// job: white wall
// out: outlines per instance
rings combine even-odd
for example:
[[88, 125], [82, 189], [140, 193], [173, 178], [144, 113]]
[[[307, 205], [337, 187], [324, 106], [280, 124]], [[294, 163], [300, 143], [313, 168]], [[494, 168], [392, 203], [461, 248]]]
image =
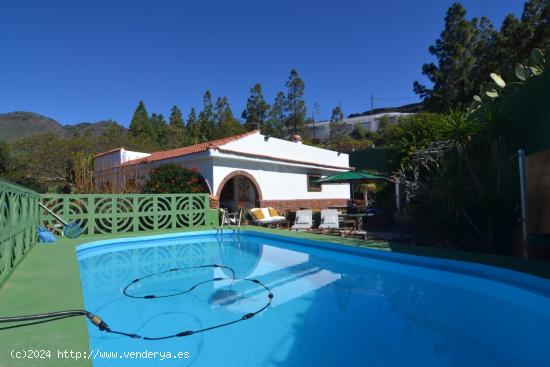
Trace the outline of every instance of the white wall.
[[136, 152], [132, 151], [128, 151], [122, 148], [99, 156], [94, 159], [94, 164], [95, 170], [100, 170], [109, 169], [119, 165], [122, 163], [132, 160], [146, 157], [150, 155], [149, 153]]
[[350, 193], [349, 185], [345, 184], [341, 185], [323, 185], [321, 192], [307, 191], [307, 173], [318, 174], [325, 176], [334, 174], [337, 172], [322, 169], [299, 167], [294, 167], [277, 163], [256, 162], [252, 160], [238, 159], [230, 159], [222, 157], [216, 157], [214, 160], [214, 178], [213, 189], [215, 194], [218, 190], [219, 186], [224, 178], [228, 175], [237, 170], [244, 171], [252, 175], [258, 183], [262, 192], [264, 200], [284, 200], [307, 199], [350, 199]]
[[264, 134], [256, 133], [226, 144], [220, 148], [235, 150], [235, 151], [272, 156], [280, 158], [302, 161], [334, 166], [349, 167], [349, 158], [348, 154], [338, 152], [280, 139], [271, 137], [266, 142]]
[[[384, 116], [388, 117], [391, 124], [395, 124], [400, 117], [405, 117], [411, 115], [410, 113], [390, 112], [373, 115], [361, 116], [350, 118], [344, 118], [344, 122], [347, 133], [351, 133], [354, 127], [354, 125], [359, 124], [366, 130], [373, 132], [378, 131], [380, 121]], [[315, 139], [327, 139], [330, 135], [330, 121], [320, 121], [315, 123]]]

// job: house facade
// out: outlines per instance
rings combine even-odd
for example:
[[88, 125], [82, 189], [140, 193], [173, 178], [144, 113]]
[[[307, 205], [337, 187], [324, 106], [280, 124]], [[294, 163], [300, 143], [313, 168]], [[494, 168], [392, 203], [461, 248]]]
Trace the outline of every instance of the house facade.
[[247, 133], [191, 146], [153, 153], [130, 152], [122, 148], [100, 154], [95, 159], [95, 176], [97, 182], [104, 182], [115, 177], [119, 180], [126, 180], [129, 176], [121, 172], [132, 170], [140, 172], [141, 179], [146, 179], [149, 170], [162, 164], [171, 163], [194, 169], [203, 177], [216, 205], [232, 209], [271, 206], [281, 210], [293, 210], [303, 208], [319, 209], [346, 206], [350, 199], [350, 185], [316, 185], [317, 179], [352, 169], [349, 165], [349, 158], [347, 154], [302, 144], [301, 139], [296, 136], [292, 142], [263, 135], [257, 130]]

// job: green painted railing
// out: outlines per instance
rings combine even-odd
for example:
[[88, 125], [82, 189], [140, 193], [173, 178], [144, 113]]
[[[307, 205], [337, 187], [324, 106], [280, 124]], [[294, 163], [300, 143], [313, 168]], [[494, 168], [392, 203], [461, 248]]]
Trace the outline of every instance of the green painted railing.
[[[47, 207], [67, 221], [74, 221], [80, 224], [83, 229], [83, 235], [130, 233], [163, 230], [170, 230], [202, 226], [217, 225], [218, 215], [216, 211], [209, 209], [209, 198], [207, 194], [161, 194], [157, 195], [149, 194], [145, 195], [137, 194], [109, 194], [104, 195], [90, 194], [75, 195], [41, 194], [41, 202]], [[46, 212], [41, 209], [40, 220], [41, 224], [60, 235], [62, 228], [56, 220]]]
[[0, 287], [12, 271], [28, 252], [37, 242], [37, 237], [36, 233], [39, 217], [38, 204], [39, 198], [39, 194], [16, 185], [0, 180]]

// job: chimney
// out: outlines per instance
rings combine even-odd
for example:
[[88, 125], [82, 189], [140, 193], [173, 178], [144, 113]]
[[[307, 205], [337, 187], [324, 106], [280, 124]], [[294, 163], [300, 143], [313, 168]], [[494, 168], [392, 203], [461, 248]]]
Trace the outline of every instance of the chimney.
[[300, 135], [296, 134], [292, 136], [292, 141], [298, 144], [302, 144], [302, 139]]

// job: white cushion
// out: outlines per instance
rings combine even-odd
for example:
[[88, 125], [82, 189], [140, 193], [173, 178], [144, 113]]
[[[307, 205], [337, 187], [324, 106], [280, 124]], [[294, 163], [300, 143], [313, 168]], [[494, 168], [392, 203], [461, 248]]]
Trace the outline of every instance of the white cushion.
[[269, 218], [271, 217], [269, 212], [268, 208], [261, 208], [262, 213], [263, 213], [265, 218]]
[[279, 216], [274, 216], [276, 217], [265, 218], [257, 221], [257, 222], [262, 223], [268, 223], [284, 221], [285, 219], [285, 217]]

